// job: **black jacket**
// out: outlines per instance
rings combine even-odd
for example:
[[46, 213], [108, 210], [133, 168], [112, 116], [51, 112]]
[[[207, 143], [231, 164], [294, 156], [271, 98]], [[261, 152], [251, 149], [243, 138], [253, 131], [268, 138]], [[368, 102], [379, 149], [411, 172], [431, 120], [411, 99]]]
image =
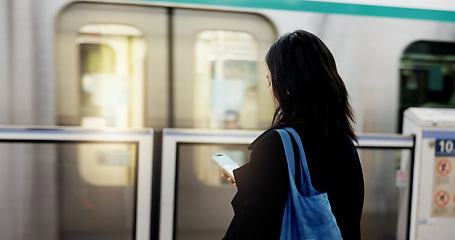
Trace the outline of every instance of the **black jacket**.
[[[281, 138], [277, 132], [270, 129], [257, 138], [248, 148], [252, 150], [249, 163], [234, 171], [238, 190], [232, 201], [234, 216], [223, 240], [279, 239], [281, 228], [281, 223], [289, 188], [289, 179], [286, 159]], [[329, 137], [318, 135], [313, 129], [300, 126], [291, 126], [298, 132], [301, 137], [309, 168], [311, 180], [315, 190], [327, 192], [332, 209], [343, 238], [350, 240], [360, 239], [360, 221], [362, 213], [364, 196], [364, 186], [362, 170], [357, 151], [346, 131], [339, 129]], [[295, 145], [294, 150], [298, 154]]]

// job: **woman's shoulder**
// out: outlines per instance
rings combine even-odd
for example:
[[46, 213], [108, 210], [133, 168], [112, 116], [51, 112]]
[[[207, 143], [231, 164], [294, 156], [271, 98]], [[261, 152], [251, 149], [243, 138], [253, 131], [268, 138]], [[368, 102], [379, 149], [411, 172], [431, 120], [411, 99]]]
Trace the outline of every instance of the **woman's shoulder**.
[[273, 145], [281, 141], [280, 137], [277, 131], [274, 131], [279, 128], [269, 128], [257, 137], [248, 147], [249, 150], [252, 150], [258, 147], [270, 145]]
[[291, 127], [297, 132], [300, 137], [304, 146], [311, 149], [318, 149], [321, 147], [328, 147], [337, 149], [341, 148], [345, 151], [351, 152], [355, 152], [355, 146], [352, 139], [349, 136], [346, 130], [342, 128], [333, 129], [330, 134], [331, 135], [326, 135], [320, 131], [318, 131], [310, 126], [304, 125], [291, 125], [289, 126], [282, 126], [278, 127], [270, 128], [265, 131], [260, 135], [250, 144], [248, 148], [249, 150], [269, 148], [276, 150], [277, 146], [282, 146], [282, 140], [279, 133], [275, 130], [279, 129], [283, 129], [286, 127]]
[[286, 157], [284, 149], [283, 143], [279, 134], [275, 129], [268, 129], [255, 140], [249, 147], [250, 151], [252, 149], [248, 168], [249, 168], [248, 174], [254, 174], [251, 176], [265, 176], [269, 177], [271, 176], [275, 176], [274, 179], [280, 179], [281, 182], [288, 180], [287, 171]]

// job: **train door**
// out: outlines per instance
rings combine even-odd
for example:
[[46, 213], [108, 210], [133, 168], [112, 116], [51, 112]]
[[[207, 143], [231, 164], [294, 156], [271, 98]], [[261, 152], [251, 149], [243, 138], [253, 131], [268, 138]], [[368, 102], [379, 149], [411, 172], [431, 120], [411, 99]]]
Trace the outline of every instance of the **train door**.
[[262, 129], [270, 125], [271, 116], [274, 111], [265, 80], [266, 68], [264, 61], [265, 54], [276, 36], [271, 26], [262, 17], [252, 14], [231, 13], [211, 11], [202, 11], [183, 9], [175, 9], [174, 14], [174, 54], [173, 59], [175, 70], [175, 80], [174, 84], [175, 96], [174, 101], [176, 125], [184, 127]]
[[58, 20], [57, 39], [57, 125], [66, 125], [90, 127], [115, 127], [119, 128], [153, 126], [157, 128], [165, 127], [168, 121], [167, 116], [168, 99], [166, 95], [167, 90], [167, 50], [168, 46], [167, 33], [167, 14], [165, 8], [108, 4], [78, 3], [72, 5], [65, 9]]
[[[270, 125], [274, 110], [273, 102], [267, 89], [265, 55], [276, 37], [275, 29], [263, 18], [254, 14], [184, 9], [174, 9], [173, 14], [173, 35], [174, 101], [175, 125], [184, 127], [220, 129], [263, 129]], [[226, 230], [233, 215], [230, 202], [235, 193], [235, 188], [221, 178], [219, 170], [209, 159], [212, 154], [220, 152], [227, 153], [241, 165], [248, 160], [249, 153], [245, 145], [192, 144], [178, 146], [177, 152], [179, 157], [177, 169], [175, 223], [175, 240], [190, 239], [198, 240], [211, 239], [221, 239]]]
[[[161, 128], [167, 125], [167, 105], [168, 99], [163, 90], [167, 88], [167, 20], [166, 9], [162, 8], [115, 4], [76, 3], [63, 10], [57, 21], [57, 125], [81, 126], [85, 128], [139, 128], [152, 125]], [[122, 144], [103, 144], [99, 145], [87, 144], [70, 144], [57, 147], [56, 156], [67, 163], [64, 169], [59, 170], [60, 181], [57, 196], [59, 203], [59, 239], [125, 239], [125, 233], [130, 232], [134, 229], [134, 212], [128, 208], [134, 208], [137, 199], [129, 199], [130, 193], [135, 191], [136, 181], [132, 172], [136, 167], [133, 160], [135, 152], [133, 146]]]
[[57, 125], [93, 127], [152, 127], [158, 129], [165, 127], [263, 129], [269, 126], [274, 109], [268, 93], [265, 77], [266, 71], [264, 56], [276, 36], [274, 29], [264, 18], [254, 14], [208, 11], [114, 4], [76, 3], [65, 9], [58, 20], [57, 31]]

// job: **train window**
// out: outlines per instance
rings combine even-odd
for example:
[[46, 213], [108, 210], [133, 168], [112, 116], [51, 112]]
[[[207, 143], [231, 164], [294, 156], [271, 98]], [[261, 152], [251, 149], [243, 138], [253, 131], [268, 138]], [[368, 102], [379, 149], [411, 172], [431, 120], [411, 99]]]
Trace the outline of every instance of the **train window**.
[[142, 33], [137, 29], [130, 26], [118, 24], [88, 24], [81, 27], [76, 42], [79, 47], [79, 71], [81, 91], [81, 126], [88, 127], [142, 127], [143, 111], [135, 110], [136, 106], [140, 106], [143, 99], [143, 92], [141, 87], [144, 81], [145, 44]]
[[258, 105], [257, 102], [257, 74], [258, 44], [251, 34], [244, 32], [220, 30], [209, 30], [201, 32], [197, 36], [195, 46], [195, 81], [198, 86], [207, 86], [203, 88], [195, 88], [195, 117], [199, 119], [203, 119], [202, 123], [207, 122], [211, 128], [258, 128], [257, 117], [256, 119]]
[[271, 25], [264, 19], [258, 15], [245, 13], [219, 12], [187, 9], [175, 9], [173, 25], [174, 35], [173, 45], [174, 49], [173, 66], [175, 70], [173, 78], [173, 113], [176, 127], [191, 128], [236, 129], [263, 129], [269, 126], [275, 109], [265, 82], [266, 68], [264, 57], [268, 49], [276, 37], [275, 33]]
[[424, 107], [447, 108], [455, 108], [455, 81], [455, 43], [419, 41], [408, 46], [401, 57], [400, 70], [400, 118], [402, 122], [404, 110], [409, 107]]
[[167, 127], [169, 122], [168, 59], [168, 13], [166, 8], [135, 5], [86, 2], [78, 2], [69, 5], [64, 9], [56, 20], [56, 93], [57, 111], [56, 124], [69, 126], [135, 128], [147, 127], [160, 128]]

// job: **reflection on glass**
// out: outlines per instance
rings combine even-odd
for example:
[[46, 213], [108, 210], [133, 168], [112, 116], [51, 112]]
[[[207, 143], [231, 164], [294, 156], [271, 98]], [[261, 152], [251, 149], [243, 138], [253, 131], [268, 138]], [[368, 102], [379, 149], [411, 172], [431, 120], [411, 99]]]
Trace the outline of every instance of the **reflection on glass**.
[[62, 239], [81, 239], [89, 237], [93, 239], [127, 239], [132, 236], [134, 219], [134, 196], [135, 182], [136, 146], [131, 144], [61, 144], [58, 150], [59, 163], [58, 167], [60, 176], [59, 195], [61, 196], [60, 211]]
[[196, 127], [224, 128], [233, 129], [243, 128], [254, 129], [259, 128], [258, 110], [259, 104], [259, 96], [257, 92], [258, 52], [258, 44], [251, 34], [243, 32], [220, 30], [208, 30], [198, 34], [195, 45], [196, 58], [195, 61], [195, 109]]
[[209, 240], [222, 238], [231, 219], [233, 214], [230, 202], [237, 189], [220, 176], [221, 172], [217, 165], [210, 158], [212, 154], [224, 152], [240, 165], [243, 165], [249, 158], [249, 152], [246, 145], [220, 145], [198, 144], [179, 144], [178, 148], [177, 171], [178, 174], [176, 208], [176, 240]]
[[134, 236], [135, 215], [136, 161], [136, 145], [132, 144], [70, 143], [48, 144], [19, 143], [7, 144], [3, 142], [0, 146], [0, 192], [9, 194], [0, 194], [0, 233], [1, 239], [16, 239], [17, 234], [24, 236], [23, 239], [65, 240], [82, 239], [100, 240], [107, 239], [119, 240], [130, 239]]
[[135, 28], [130, 26], [117, 24], [89, 24], [81, 27], [76, 41], [79, 46], [79, 56], [81, 84], [81, 125], [85, 127], [142, 127], [143, 123], [143, 92], [145, 53], [146, 45], [142, 33]]
[[186, 157], [190, 158], [194, 156], [192, 160], [191, 160], [193, 164], [192, 168], [197, 179], [205, 184], [209, 185], [218, 186], [221, 184], [230, 184], [226, 179], [220, 177], [221, 172], [218, 166], [212, 161], [208, 161], [213, 154], [223, 153], [228, 155], [232, 159], [240, 166], [244, 165], [245, 163], [249, 161], [249, 150], [247, 150], [246, 146], [230, 145], [217, 146], [211, 145], [201, 145], [197, 146], [194, 146], [186, 153], [191, 154]]
[[[362, 220], [361, 224], [362, 238], [374, 240], [387, 239], [397, 239], [397, 234], [401, 231], [406, 231], [407, 223], [402, 221], [407, 221], [406, 217], [402, 218], [402, 214], [407, 215], [408, 202], [401, 200], [407, 198], [408, 190], [407, 186], [397, 186], [396, 181], [396, 171], [401, 168], [401, 160], [405, 153], [409, 154], [410, 150], [370, 150], [362, 149], [358, 151], [361, 159], [365, 184], [365, 197]], [[397, 229], [397, 226], [402, 226], [402, 229]], [[408, 166], [402, 166], [408, 170]]]

